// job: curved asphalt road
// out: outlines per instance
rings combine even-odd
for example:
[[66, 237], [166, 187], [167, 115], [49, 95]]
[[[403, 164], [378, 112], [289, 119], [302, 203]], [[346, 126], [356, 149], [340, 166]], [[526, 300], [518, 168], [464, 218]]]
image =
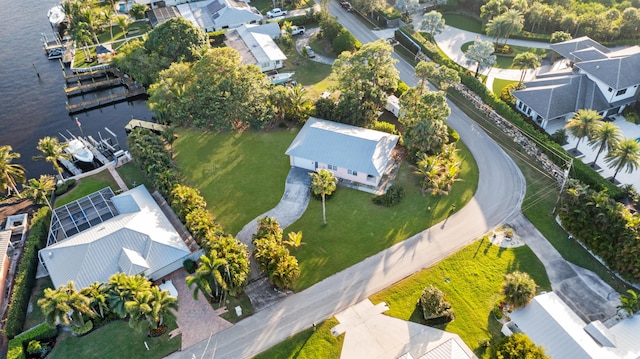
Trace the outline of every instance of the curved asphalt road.
[[[492, 140], [458, 108], [450, 103], [452, 113], [448, 123], [457, 131], [476, 159], [480, 172], [478, 190], [470, 203], [446, 220], [402, 242], [320, 282], [315, 285], [245, 319], [205, 341], [169, 356], [169, 358], [249, 358], [301, 331], [339, 312], [402, 279], [441, 260], [505, 221], [510, 216], [518, 213], [525, 189], [524, 179], [518, 168], [496, 143]], [[332, 1], [331, 12], [338, 17], [339, 21], [363, 43], [378, 40], [371, 32]], [[402, 80], [411, 86], [416, 84], [413, 68], [401, 59], [397, 64]]]

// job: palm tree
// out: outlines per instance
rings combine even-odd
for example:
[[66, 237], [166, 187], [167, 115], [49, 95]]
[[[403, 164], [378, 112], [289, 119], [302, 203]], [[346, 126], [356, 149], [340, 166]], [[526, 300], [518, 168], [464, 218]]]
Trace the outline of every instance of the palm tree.
[[224, 258], [220, 258], [215, 250], [213, 250], [209, 253], [200, 257], [200, 262], [196, 271], [193, 275], [187, 277], [186, 282], [190, 290], [195, 283], [194, 294], [194, 299], [197, 300], [199, 290], [200, 291], [211, 299], [213, 297], [220, 297], [228, 288], [227, 284], [224, 279], [221, 271], [227, 267], [228, 263]]
[[67, 326], [73, 324], [78, 327], [84, 326], [84, 315], [92, 316], [95, 315], [89, 304], [90, 300], [87, 296], [76, 290], [73, 281], [69, 281], [67, 285], [63, 285], [56, 289], [46, 288], [44, 292], [44, 297], [38, 300], [38, 304], [41, 308], [48, 323], [53, 326], [60, 324]]
[[42, 155], [34, 156], [33, 159], [35, 160], [39, 160], [43, 159], [48, 162], [51, 162], [54, 168], [58, 173], [60, 179], [63, 179], [62, 168], [58, 162], [58, 159], [62, 159], [71, 160], [71, 155], [64, 150], [70, 146], [65, 142], [59, 142], [57, 138], [48, 136], [39, 140], [37, 147], [38, 150], [42, 152]]
[[575, 113], [574, 115], [565, 126], [571, 135], [577, 138], [578, 140], [574, 149], [577, 150], [580, 142], [585, 137], [589, 139], [591, 138], [594, 128], [597, 122], [601, 117], [597, 111], [588, 109], [582, 109]]
[[435, 35], [443, 32], [445, 28], [445, 20], [442, 15], [442, 14], [436, 11], [431, 11], [423, 15], [423, 19], [420, 25], [420, 30], [427, 32], [430, 36], [430, 40], [435, 43]]
[[34, 178], [29, 180], [27, 185], [23, 186], [23, 191], [26, 197], [30, 199], [35, 203], [40, 204], [46, 204], [48, 207], [53, 208], [48, 198], [55, 189], [56, 186], [54, 177], [50, 175], [41, 175], [39, 179]]
[[311, 112], [312, 107], [313, 103], [309, 99], [307, 96], [307, 91], [304, 87], [299, 84], [295, 86], [287, 88], [289, 93], [285, 99], [289, 102], [288, 111], [285, 112], [288, 114], [289, 119], [299, 122], [304, 120], [308, 117]]
[[151, 290], [146, 291], [140, 291], [135, 293], [131, 299], [124, 304], [126, 312], [129, 314], [129, 326], [133, 329], [141, 331], [144, 329], [148, 330], [151, 324], [149, 320], [149, 317], [152, 311], [151, 304]]
[[107, 302], [112, 311], [122, 318], [123, 318], [128, 314], [125, 307], [125, 303], [132, 300], [136, 293], [150, 290], [151, 284], [148, 279], [141, 275], [131, 276], [121, 272], [111, 276], [107, 285]]
[[470, 66], [472, 65], [476, 65], [475, 77], [477, 78], [480, 70], [486, 68], [490, 67], [494, 65], [496, 61], [496, 55], [494, 55], [495, 48], [493, 44], [489, 41], [484, 41], [478, 38], [474, 42], [465, 52], [466, 64]]
[[25, 178], [24, 173], [25, 171], [22, 165], [10, 163], [15, 159], [20, 158], [20, 154], [12, 152], [12, 147], [8, 145], [0, 146], [0, 187], [4, 191], [8, 192], [13, 191], [18, 197], [22, 197], [16, 187], [16, 183], [24, 183]]
[[155, 286], [151, 288], [151, 307], [152, 309], [150, 317], [152, 325], [156, 325], [154, 329], [161, 328], [164, 324], [164, 319], [168, 317], [175, 317], [175, 311], [178, 311], [178, 303], [177, 298], [171, 297], [168, 291], [162, 291], [159, 287]]
[[525, 52], [519, 54], [515, 56], [512, 63], [514, 67], [521, 69], [520, 83], [523, 83], [526, 73], [527, 69], [534, 69], [540, 66], [540, 61], [539, 57], [535, 54], [530, 52]]
[[495, 37], [497, 41], [500, 37], [505, 39], [504, 43], [505, 45], [510, 35], [520, 32], [523, 28], [524, 18], [523, 14], [519, 10], [511, 9], [494, 18], [489, 21], [486, 28], [487, 35]]
[[528, 304], [535, 295], [536, 289], [536, 282], [526, 273], [515, 271], [505, 276], [505, 279], [502, 285], [502, 292], [505, 297], [505, 301], [509, 304], [515, 307], [520, 307]]
[[146, 329], [158, 329], [164, 325], [164, 318], [174, 316], [173, 311], [178, 311], [178, 303], [176, 298], [170, 296], [168, 291], [160, 290], [158, 286], [153, 286], [150, 290], [137, 292], [131, 300], [125, 303], [125, 307], [130, 316], [129, 323], [130, 327], [138, 330], [143, 329], [146, 325]]
[[330, 195], [336, 190], [337, 183], [337, 179], [333, 173], [325, 169], [320, 169], [318, 172], [310, 173], [312, 180], [311, 184], [311, 188], [314, 194], [322, 196], [323, 223], [326, 224], [325, 196]]
[[613, 150], [619, 142], [621, 134], [619, 128], [614, 123], [610, 122], [601, 122], [597, 123], [593, 131], [591, 140], [587, 143], [594, 148], [598, 147], [598, 151], [593, 163], [595, 164], [601, 153], [605, 150], [609, 152]]
[[279, 288], [284, 289], [288, 289], [292, 287], [295, 281], [299, 278], [300, 274], [300, 270], [298, 260], [294, 256], [288, 255], [279, 260], [277, 264], [275, 269], [269, 274], [270, 282]]
[[628, 289], [627, 292], [629, 294], [620, 296], [620, 300], [621, 304], [618, 308], [624, 310], [628, 315], [632, 315], [636, 312], [640, 310], [640, 299], [637, 293], [633, 289]]
[[605, 158], [607, 164], [616, 169], [612, 180], [614, 180], [620, 170], [624, 168], [627, 173], [631, 173], [632, 172], [640, 167], [640, 143], [635, 139], [631, 138], [627, 138], [620, 141], [618, 145], [610, 152], [609, 152]]
[[125, 43], [128, 42], [127, 35], [127, 30], [130, 24], [130, 21], [128, 17], [124, 15], [119, 15], [116, 19], [116, 21], [118, 25], [122, 31], [123, 34], [125, 39]]
[[90, 299], [90, 306], [94, 312], [95, 312], [101, 317], [99, 318], [104, 318], [105, 312], [109, 310], [109, 307], [107, 301], [107, 286], [103, 283], [95, 282], [89, 286], [82, 289], [81, 293], [86, 296]]

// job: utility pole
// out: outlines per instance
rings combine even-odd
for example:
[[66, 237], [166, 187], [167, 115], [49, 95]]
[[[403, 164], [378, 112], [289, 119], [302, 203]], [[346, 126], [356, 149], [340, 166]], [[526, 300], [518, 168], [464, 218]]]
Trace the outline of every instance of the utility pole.
[[571, 158], [568, 165], [567, 169], [564, 171], [564, 175], [560, 190], [552, 212], [552, 214], [556, 214], [557, 207], [569, 177], [570, 168], [572, 167], [573, 159]]

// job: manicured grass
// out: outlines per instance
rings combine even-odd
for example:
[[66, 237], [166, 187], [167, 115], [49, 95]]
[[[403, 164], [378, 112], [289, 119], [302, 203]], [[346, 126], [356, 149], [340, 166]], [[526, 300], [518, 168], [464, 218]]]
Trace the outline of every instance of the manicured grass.
[[209, 211], [214, 215], [228, 233], [237, 234], [250, 220], [276, 206], [282, 196], [286, 177], [290, 167], [289, 158], [283, 154], [297, 134], [297, 130], [275, 130], [268, 133], [247, 131], [242, 133], [211, 134], [197, 130], [187, 130], [178, 132], [179, 136], [175, 143], [175, 160], [181, 172], [191, 185], [199, 189], [207, 202]]
[[[225, 301], [224, 305], [229, 310], [219, 316], [232, 323], [236, 323], [241, 320], [252, 315], [253, 313], [253, 308], [251, 304], [250, 300], [246, 293], [244, 292], [237, 297], [233, 297], [229, 296]], [[242, 316], [237, 316], [235, 309], [236, 306], [240, 306], [242, 309]], [[219, 305], [216, 303], [212, 303], [212, 307], [216, 310], [219, 309]]]
[[297, 291], [302, 290], [397, 243], [398, 243], [444, 219], [449, 215], [452, 207], [461, 208], [471, 199], [477, 187], [478, 171], [475, 161], [462, 143], [460, 154], [462, 159], [461, 174], [462, 181], [456, 183], [450, 195], [438, 197], [421, 196], [418, 176], [413, 173], [414, 169], [406, 163], [403, 164], [394, 183], [403, 186], [406, 192], [406, 197], [399, 205], [389, 208], [376, 205], [371, 201], [374, 195], [340, 186], [326, 201], [327, 225], [322, 224], [322, 202], [312, 198], [304, 215], [286, 231], [303, 231], [303, 245], [292, 252], [298, 259], [300, 263], [301, 276], [294, 287]]
[[119, 188], [117, 184], [107, 169], [89, 177], [86, 177], [78, 180], [73, 188], [69, 191], [56, 199], [53, 207], [58, 207], [76, 200], [106, 187], [111, 187], [114, 192], [118, 190]]
[[[279, 7], [288, 10], [299, 9], [308, 7], [314, 5], [313, 1], [309, 0], [300, 0], [293, 2], [287, 2], [283, 8], [283, 3], [280, 1], [275, 1], [275, 7]], [[274, 8], [274, 0], [253, 0], [250, 2], [250, 6], [257, 8], [262, 14], [266, 16], [266, 12]]]
[[45, 317], [41, 310], [40, 306], [36, 303], [39, 299], [44, 297], [44, 288], [53, 288], [53, 284], [49, 276], [43, 278], [37, 279], [36, 284], [32, 292], [30, 303], [32, 307], [32, 311], [27, 314], [26, 320], [23, 329], [26, 330], [31, 328], [45, 321]]
[[458, 334], [477, 355], [481, 353], [478, 343], [482, 340], [488, 338], [498, 339], [502, 336], [500, 332], [501, 326], [494, 318], [492, 311], [494, 303], [501, 297], [500, 290], [504, 275], [516, 271], [528, 272], [538, 285], [538, 292], [552, 290], [543, 265], [531, 250], [527, 247], [508, 249], [493, 246], [486, 237], [475, 242], [447, 258], [434, 266], [413, 275], [370, 297], [373, 303], [387, 302], [390, 309], [385, 313], [391, 316], [419, 323], [422, 321], [422, 312], [417, 302], [424, 288], [432, 284], [444, 292], [455, 313], [455, 320], [445, 325], [436, 326], [441, 329]]
[[482, 23], [474, 17], [457, 14], [448, 14], [444, 13], [443, 16], [447, 25], [460, 29], [477, 33], [483, 33], [482, 28]]
[[[54, 359], [59, 358], [101, 358], [105, 359], [112, 358], [116, 359], [125, 358], [147, 358], [154, 359], [161, 358], [180, 349], [181, 341], [181, 335], [169, 340], [168, 333], [177, 327], [175, 321], [167, 321], [168, 327], [167, 332], [161, 336], [155, 338], [149, 337], [144, 333], [138, 332], [128, 326], [128, 321], [114, 321], [82, 337], [69, 336], [65, 338], [59, 339], [48, 358]], [[146, 350], [145, 343], [150, 347]]]
[[255, 359], [291, 359], [296, 358], [315, 359], [339, 359], [341, 352], [344, 339], [344, 334], [334, 338], [330, 330], [339, 323], [335, 318], [331, 318], [319, 324], [315, 331], [311, 328], [301, 332], [282, 342], [255, 357]]
[[[327, 91], [338, 82], [328, 79], [331, 72], [331, 66], [313, 61], [297, 53], [294, 47], [287, 49], [281, 49], [286, 53], [287, 59], [284, 63], [284, 67], [280, 72], [295, 72], [297, 82], [308, 90], [308, 98], [314, 101], [319, 97], [322, 92]], [[317, 49], [319, 45], [315, 45], [314, 49]]]
[[[521, 53], [527, 52], [531, 52], [538, 55], [542, 59], [546, 57], [549, 51], [545, 49], [525, 47], [519, 46], [513, 46], [509, 45], [514, 51], [510, 54], [496, 54], [496, 63], [494, 66], [495, 68], [508, 69], [517, 69], [512, 66], [513, 58], [517, 55]], [[469, 47], [474, 43], [472, 42], [466, 42], [461, 47], [461, 51], [466, 52]]]
[[497, 96], [500, 96], [502, 89], [508, 85], [513, 83], [517, 83], [519, 81], [507, 80], [495, 78], [493, 84], [492, 89], [493, 93]]
[[139, 185], [144, 184], [149, 191], [153, 193], [154, 187], [151, 181], [147, 178], [145, 174], [138, 168], [137, 164], [133, 162], [130, 162], [116, 169], [118, 173], [125, 183], [129, 188], [133, 188]]
[[[105, 26], [102, 32], [97, 35], [100, 43], [117, 42], [117, 46], [116, 44], [114, 48], [115, 49], [125, 43], [123, 41], [125, 38], [124, 34], [114, 18], [113, 29], [113, 40], [111, 37], [111, 32], [109, 26]], [[139, 36], [151, 31], [151, 25], [146, 21], [138, 21], [131, 23], [127, 29], [127, 39]]]

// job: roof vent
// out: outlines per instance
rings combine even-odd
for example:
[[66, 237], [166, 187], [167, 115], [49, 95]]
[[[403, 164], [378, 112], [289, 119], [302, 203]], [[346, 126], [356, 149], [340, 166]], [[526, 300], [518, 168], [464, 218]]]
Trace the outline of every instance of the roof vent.
[[596, 65], [596, 67], [594, 68], [599, 69], [600, 67], [600, 65]]
[[48, 257], [51, 258], [52, 258], [53, 254], [50, 250], [48, 253]]

